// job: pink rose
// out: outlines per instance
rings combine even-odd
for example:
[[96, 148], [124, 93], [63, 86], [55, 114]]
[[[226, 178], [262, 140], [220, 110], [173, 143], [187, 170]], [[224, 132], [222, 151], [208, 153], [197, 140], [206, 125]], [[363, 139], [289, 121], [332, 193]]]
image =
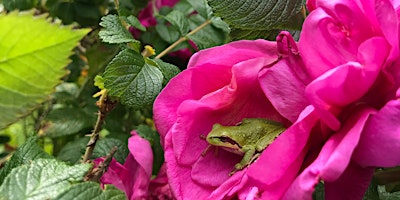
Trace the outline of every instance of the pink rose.
[[[398, 2], [388, 0], [360, 1], [341, 0], [329, 1], [308, 1], [308, 6], [314, 8], [304, 23], [299, 45], [301, 54], [308, 73], [313, 80], [305, 89], [306, 96], [313, 109], [313, 115], [317, 115], [323, 128], [319, 135], [308, 141], [308, 145], [313, 145], [317, 154], [308, 153], [312, 159], [311, 164], [307, 164], [285, 194], [284, 199], [310, 199], [315, 186], [320, 180], [324, 181], [326, 199], [361, 199], [371, 179], [375, 167], [392, 167], [400, 164], [400, 158], [394, 152], [400, 152], [400, 82], [399, 35], [400, 22]], [[266, 166], [268, 158], [264, 158], [265, 151], [253, 168]], [[321, 149], [316, 148], [318, 143], [323, 145]], [[259, 184], [266, 183], [260, 177]]]
[[[167, 172], [172, 190], [178, 199], [222, 199], [234, 197], [253, 199], [257, 197], [263, 190], [250, 182], [247, 172], [247, 168], [237, 172], [232, 176], [228, 175], [236, 163], [240, 162], [241, 157], [222, 149], [216, 154], [208, 152], [205, 156], [201, 155], [208, 145], [206, 141], [200, 137], [210, 132], [213, 124], [234, 125], [244, 118], [265, 118], [283, 123], [284, 125], [289, 126], [293, 123], [297, 124], [290, 134], [283, 133], [277, 140], [282, 137], [288, 137], [293, 144], [297, 138], [293, 138], [293, 133], [298, 129], [303, 130], [305, 125], [303, 120], [297, 123], [297, 118], [307, 105], [304, 94], [305, 85], [309, 83], [308, 75], [304, 73], [304, 67], [298, 53], [296, 44], [290, 34], [283, 32], [278, 38], [277, 42], [271, 42], [263, 40], [233, 42], [229, 44], [201, 51], [194, 55], [189, 62], [188, 68], [171, 80], [157, 98], [154, 104], [154, 116], [155, 124], [160, 134], [165, 152], [165, 158], [167, 165]], [[291, 167], [282, 168], [274, 172], [293, 179], [301, 166], [301, 162], [297, 162]], [[287, 156], [278, 152], [277, 156], [281, 158]], [[260, 84], [259, 77], [264, 80], [270, 80]], [[306, 140], [299, 137], [298, 140]]]
[[[162, 199], [159, 192], [162, 191], [167, 199], [173, 199], [168, 183], [165, 179], [165, 171], [164, 166], [160, 171], [156, 179], [152, 180], [151, 181], [153, 160], [153, 153], [149, 142], [141, 137], [134, 131], [131, 131], [132, 136], [128, 139], [128, 146], [130, 153], [126, 159], [124, 164], [122, 165], [113, 158], [108, 168], [106, 173], [102, 176], [100, 180], [102, 184], [111, 184], [123, 191], [124, 191], [128, 199], [132, 200], [143, 199], [147, 199], [151, 197], [159, 196]], [[104, 158], [97, 158], [94, 162], [97, 164], [104, 161]]]

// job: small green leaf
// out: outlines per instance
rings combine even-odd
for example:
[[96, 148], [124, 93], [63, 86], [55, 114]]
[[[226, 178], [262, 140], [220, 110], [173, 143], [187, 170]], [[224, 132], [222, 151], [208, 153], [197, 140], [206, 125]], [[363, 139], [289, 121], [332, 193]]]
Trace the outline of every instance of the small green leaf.
[[98, 87], [98, 88], [102, 90], [102, 89], [106, 89], [104, 87], [104, 80], [102, 76], [98, 75], [96, 75], [94, 81], [94, 85]]
[[[243, 38], [247, 38], [246, 35], [259, 35], [261, 31], [266, 31], [276, 29], [292, 29], [301, 27], [302, 20], [299, 16], [303, 4], [303, 0], [275, 0], [271, 1], [259, 0], [208, 0], [208, 4], [213, 8], [215, 15], [219, 16], [234, 29], [240, 30], [241, 35], [239, 39]], [[255, 31], [258, 33], [250, 33]], [[266, 38], [265, 36], [260, 38]]]
[[204, 18], [206, 19], [210, 19], [211, 13], [212, 15], [212, 11], [211, 7], [207, 4], [207, 0], [187, 0], [189, 4], [191, 4], [194, 9]]
[[156, 31], [161, 38], [163, 40], [169, 43], [173, 43], [179, 39], [180, 35], [179, 31], [174, 28], [174, 27], [166, 25], [167, 24], [157, 24], [155, 27]]
[[51, 158], [51, 156], [46, 153], [37, 143], [37, 137], [31, 137], [27, 139], [27, 140], [23, 145], [18, 148], [11, 158], [5, 165], [4, 167], [0, 169], [0, 184], [4, 181], [5, 177], [10, 173], [12, 169], [25, 164], [29, 164], [30, 162], [39, 158]]
[[146, 31], [146, 27], [143, 26], [138, 19], [134, 16], [131, 15], [127, 17], [122, 16], [124, 17], [121, 17], [123, 20], [127, 22], [127, 23], [135, 28], [136, 28], [142, 31]]
[[174, 65], [169, 63], [167, 63], [163, 61], [160, 59], [154, 59], [153, 62], [154, 60], [157, 64], [162, 73], [164, 78], [163, 79], [163, 84], [164, 86], [168, 83], [170, 79], [177, 75], [179, 72], [180, 74], [180, 69]]
[[15, 10], [26, 10], [31, 9], [37, 5], [39, 1], [37, 0], [6, 0], [2, 1], [4, 8], [10, 11]]
[[48, 95], [54, 92], [54, 87], [60, 83], [60, 80], [67, 72], [64, 67], [68, 64], [72, 48], [76, 46], [78, 42], [89, 30], [72, 30], [72, 28], [50, 23], [45, 16], [33, 16], [33, 12], [27, 12], [21, 13], [13, 12], [6, 15], [0, 13], [0, 44], [1, 48], [0, 55], [0, 129], [3, 128], [32, 111], [32, 109], [48, 98]]
[[104, 29], [99, 32], [99, 35], [103, 42], [115, 44], [126, 43], [132, 42], [133, 43], [140, 43], [139, 41], [135, 40], [131, 34], [125, 27], [122, 23], [120, 18], [116, 15], [108, 15], [101, 18], [100, 26], [104, 27]]
[[153, 66], [145, 62], [143, 57], [138, 53], [129, 49], [125, 49], [118, 54], [108, 65], [103, 75], [105, 82], [105, 87], [111, 96], [119, 97], [121, 102], [126, 105], [137, 109], [152, 104], [155, 98], [161, 90], [163, 78], [161, 71], [155, 66]]
[[[192, 35], [188, 36], [188, 38], [194, 42], [197, 46], [200, 49], [204, 49], [224, 44], [226, 40], [226, 34], [222, 30], [215, 27], [211, 25], [208, 25], [196, 33]], [[191, 29], [194, 29], [206, 21], [201, 16], [197, 15], [194, 15], [190, 17], [190, 23]]]
[[89, 164], [82, 164], [71, 166], [65, 164], [54, 159], [37, 159], [26, 165], [23, 165], [13, 169], [5, 179], [3, 183], [0, 187], [0, 199], [14, 200], [19, 200], [28, 199], [32, 200], [53, 199], [70, 188], [74, 182], [82, 181], [83, 177], [92, 166]]
[[126, 200], [126, 196], [125, 193], [119, 190], [113, 186], [111, 185], [106, 185], [104, 190], [101, 189], [99, 184], [94, 182], [84, 182], [73, 185], [69, 190], [59, 195], [56, 199], [61, 200], [72, 200], [70, 199], [79, 200]]
[[165, 19], [169, 22], [175, 27], [177, 28], [182, 36], [187, 34], [189, 31], [189, 25], [187, 17], [181, 12], [177, 10], [173, 10], [165, 16]]
[[86, 114], [81, 108], [77, 107], [65, 107], [52, 110], [46, 118], [46, 124], [44, 130], [43, 128], [44, 133], [43, 134], [48, 137], [54, 138], [69, 135], [75, 134], [82, 130], [87, 129], [91, 129], [95, 122], [93, 117]]

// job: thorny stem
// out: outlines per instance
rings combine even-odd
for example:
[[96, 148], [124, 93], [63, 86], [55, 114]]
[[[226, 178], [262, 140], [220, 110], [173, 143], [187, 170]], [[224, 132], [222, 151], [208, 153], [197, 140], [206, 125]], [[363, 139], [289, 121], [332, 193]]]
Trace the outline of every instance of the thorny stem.
[[174, 48], [181, 43], [187, 40], [188, 40], [188, 36], [192, 35], [199, 31], [211, 23], [211, 20], [207, 20], [202, 24], [198, 26], [198, 27], [194, 29], [186, 35], [182, 37], [168, 47], [155, 57], [155, 58], [159, 59], [164, 56]]
[[82, 160], [82, 163], [85, 163], [89, 160], [92, 155], [96, 144], [99, 137], [99, 133], [101, 130], [106, 114], [110, 112], [116, 106], [116, 102], [113, 101], [109, 99], [106, 90], [102, 90], [100, 98], [96, 103], [99, 108], [98, 116], [94, 129], [92, 133], [89, 141], [87, 145], [85, 153]]
[[90, 171], [85, 177], [84, 180], [87, 181], [92, 181], [99, 182], [99, 181], [102, 176], [107, 170], [112, 160], [112, 159], [118, 148], [115, 145], [111, 150], [109, 154], [107, 155], [106, 156], [103, 162], [101, 163], [96, 167], [91, 170]]

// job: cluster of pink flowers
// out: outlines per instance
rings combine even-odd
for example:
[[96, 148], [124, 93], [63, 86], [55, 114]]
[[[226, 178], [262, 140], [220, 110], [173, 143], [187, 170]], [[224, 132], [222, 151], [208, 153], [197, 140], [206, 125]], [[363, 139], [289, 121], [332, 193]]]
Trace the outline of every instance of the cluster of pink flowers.
[[[262, 40], [233, 42], [225, 45], [201, 51], [192, 56], [187, 69], [171, 80], [154, 102], [154, 118], [165, 153], [166, 176], [163, 188], [177, 199], [311, 199], [316, 185], [323, 180], [326, 199], [362, 199], [376, 167], [392, 167], [400, 164], [400, 157], [395, 152], [400, 152], [400, 2], [392, 0], [308, 0], [307, 5], [310, 12], [304, 23], [299, 42], [295, 42], [289, 33], [283, 32], [278, 36], [276, 42]], [[208, 134], [216, 122], [225, 125], [235, 125], [244, 118], [264, 118], [282, 123], [287, 128], [275, 141], [266, 148], [254, 163], [230, 176], [229, 172], [242, 157], [222, 149], [217, 153], [202, 154], [209, 144], [200, 136]], [[150, 180], [148, 173], [143, 179]], [[126, 168], [131, 171], [137, 168]], [[138, 177], [134, 181], [143, 180]], [[132, 148], [131, 154], [136, 154]], [[147, 186], [143, 191], [149, 191]], [[139, 157], [135, 157], [140, 164]]]

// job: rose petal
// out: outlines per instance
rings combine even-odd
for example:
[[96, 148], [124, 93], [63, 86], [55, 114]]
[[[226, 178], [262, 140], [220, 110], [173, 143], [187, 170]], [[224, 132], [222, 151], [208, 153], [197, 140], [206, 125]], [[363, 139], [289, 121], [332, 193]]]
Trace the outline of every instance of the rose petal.
[[400, 165], [400, 158], [395, 152], [400, 152], [400, 102], [398, 99], [390, 101], [377, 113], [370, 118], [365, 127], [359, 144], [355, 152], [354, 157], [355, 161], [362, 166], [392, 167], [396, 165]]
[[325, 183], [330, 182], [335, 182], [338, 178], [343, 176], [343, 173], [348, 166], [353, 152], [358, 143], [361, 133], [368, 118], [371, 114], [375, 112], [373, 109], [365, 108], [358, 108], [360, 109], [348, 119], [341, 130], [332, 136], [324, 145], [317, 159], [300, 174], [292, 184], [285, 194], [284, 199], [311, 199], [312, 194], [315, 186], [319, 181], [320, 177]]

